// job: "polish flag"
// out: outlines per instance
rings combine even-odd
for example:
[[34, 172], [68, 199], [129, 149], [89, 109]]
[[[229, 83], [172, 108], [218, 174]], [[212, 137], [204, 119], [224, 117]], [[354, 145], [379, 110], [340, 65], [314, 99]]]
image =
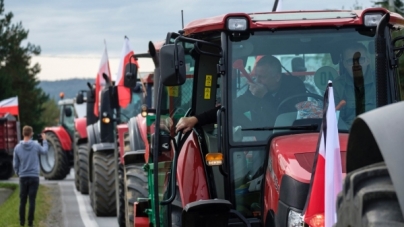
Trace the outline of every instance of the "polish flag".
[[121, 53], [121, 57], [120, 61], [116, 81], [115, 79], [118, 92], [119, 106], [122, 108], [126, 108], [129, 103], [130, 103], [131, 99], [131, 89], [129, 88], [124, 87], [124, 78], [126, 73], [129, 69], [129, 65], [130, 61], [134, 64], [136, 64], [139, 69], [139, 67], [138, 62], [133, 58], [130, 57], [135, 54], [134, 53], [131, 48], [129, 43], [129, 39], [125, 36], [124, 43]]
[[336, 222], [336, 202], [338, 193], [342, 190], [342, 171], [340, 149], [336, 112], [334, 104], [334, 95], [331, 81], [329, 81], [324, 97], [324, 110], [319, 142], [313, 167], [312, 176], [309, 194], [304, 211], [303, 210], [305, 224], [306, 222], [309, 226], [318, 227], [316, 226], [332, 227]]
[[10, 98], [0, 101], [0, 113], [11, 113], [9, 114], [14, 115], [18, 116], [19, 115], [18, 102], [18, 96]]
[[106, 84], [106, 82], [103, 76], [104, 72], [109, 78], [109, 80], [111, 80], [111, 76], [107, 51], [106, 45], [105, 43], [105, 48], [102, 56], [98, 72], [96, 78], [95, 85], [95, 99], [94, 112], [95, 116], [98, 116], [99, 112], [100, 98], [100, 93], [103, 88]]

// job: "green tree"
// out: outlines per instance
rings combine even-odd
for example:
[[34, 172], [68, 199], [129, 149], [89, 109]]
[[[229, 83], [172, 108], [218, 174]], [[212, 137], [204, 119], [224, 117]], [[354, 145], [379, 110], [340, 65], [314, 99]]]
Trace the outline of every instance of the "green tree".
[[40, 71], [40, 67], [37, 63], [30, 68], [31, 57], [34, 55], [39, 55], [41, 51], [40, 47], [32, 44], [28, 42], [24, 47], [21, 43], [26, 40], [28, 36], [28, 30], [24, 29], [21, 22], [15, 23], [12, 22], [13, 16], [13, 12], [5, 12], [4, 4], [4, 0], [0, 0], [0, 100], [18, 95], [19, 103], [19, 119], [22, 125], [31, 125], [36, 133], [41, 131], [45, 123], [41, 119], [41, 115], [44, 110], [42, 106], [49, 98], [39, 86], [39, 82], [36, 76]]
[[47, 126], [54, 126], [58, 124], [59, 116], [59, 109], [57, 104], [53, 99], [49, 99], [49, 100], [44, 103], [43, 103], [42, 107], [44, 110], [42, 113], [41, 118], [40, 120]]
[[[402, 15], [403, 15], [404, 9], [403, 11], [404, 3], [403, 4], [402, 0], [394, 0], [394, 8], [395, 6], [394, 12], [398, 13]], [[388, 9], [389, 9], [389, 0], [382, 0], [380, 1], [373, 1], [375, 7], [382, 7]]]

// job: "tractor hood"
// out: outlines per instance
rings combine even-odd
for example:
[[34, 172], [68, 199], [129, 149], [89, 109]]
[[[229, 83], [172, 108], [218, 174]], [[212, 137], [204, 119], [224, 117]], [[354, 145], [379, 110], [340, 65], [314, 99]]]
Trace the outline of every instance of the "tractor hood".
[[[319, 137], [319, 133], [306, 133], [304, 134], [298, 134], [282, 136], [277, 137], [272, 140], [270, 150], [271, 158], [273, 158], [273, 162], [278, 163], [277, 168], [281, 175], [286, 174], [303, 183], [309, 183], [311, 178], [311, 174]], [[339, 137], [341, 154], [341, 158], [343, 174], [345, 177], [346, 169], [345, 165], [346, 161], [346, 153], [348, 137], [348, 134], [344, 133], [345, 134], [340, 133]]]

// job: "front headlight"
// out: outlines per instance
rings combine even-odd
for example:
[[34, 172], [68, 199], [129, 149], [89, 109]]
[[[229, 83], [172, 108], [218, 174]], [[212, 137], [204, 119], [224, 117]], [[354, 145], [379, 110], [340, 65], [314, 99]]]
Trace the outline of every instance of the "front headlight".
[[364, 15], [364, 25], [368, 27], [376, 27], [382, 18], [383, 15], [378, 13], [379, 14], [368, 14]]
[[241, 17], [229, 17], [227, 21], [227, 29], [230, 31], [246, 31], [247, 29], [247, 18]]
[[304, 225], [303, 218], [301, 214], [302, 213], [295, 212], [297, 211], [290, 210], [288, 216], [288, 221], [287, 226], [290, 227], [303, 227]]

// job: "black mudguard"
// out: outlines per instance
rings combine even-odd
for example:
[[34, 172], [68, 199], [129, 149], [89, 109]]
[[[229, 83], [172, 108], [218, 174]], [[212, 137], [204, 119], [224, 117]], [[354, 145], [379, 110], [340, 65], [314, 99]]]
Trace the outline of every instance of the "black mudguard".
[[352, 126], [348, 142], [347, 157], [347, 173], [368, 165], [383, 161], [385, 162], [394, 186], [404, 217], [404, 182], [401, 175], [404, 173], [404, 154], [403, 150], [404, 146], [404, 123], [402, 115], [404, 112], [404, 102], [399, 102], [367, 112], [357, 117]]

